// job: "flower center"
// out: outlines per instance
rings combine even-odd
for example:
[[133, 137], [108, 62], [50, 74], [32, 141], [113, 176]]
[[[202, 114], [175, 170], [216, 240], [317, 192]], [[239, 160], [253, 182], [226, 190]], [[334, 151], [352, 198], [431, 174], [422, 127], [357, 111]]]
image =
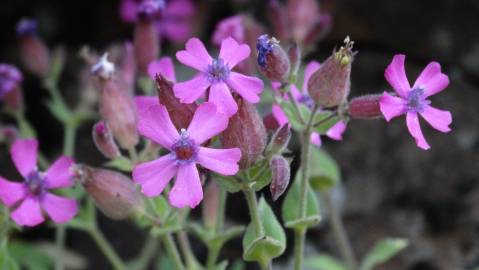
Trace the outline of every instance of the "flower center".
[[40, 171], [35, 170], [30, 173], [25, 180], [25, 183], [27, 187], [30, 194], [36, 196], [38, 196], [42, 194], [46, 189], [44, 183], [44, 178]]
[[215, 83], [224, 81], [228, 78], [230, 74], [230, 70], [228, 66], [225, 64], [223, 59], [219, 58], [212, 61], [214, 62], [208, 66], [207, 71], [208, 79], [209, 79], [211, 83]]
[[258, 55], [257, 59], [258, 65], [262, 67], [266, 67], [266, 56], [267, 54], [272, 52], [272, 45], [270, 39], [267, 37], [269, 36], [265, 34], [258, 37], [256, 47], [258, 51]]
[[422, 111], [426, 105], [430, 104], [430, 101], [425, 99], [424, 94], [424, 90], [421, 88], [415, 88], [410, 91], [407, 97], [407, 106], [410, 111], [418, 112], [422, 112]]
[[181, 129], [180, 134], [180, 139], [173, 145], [172, 150], [175, 155], [175, 161], [181, 164], [182, 163], [188, 163], [195, 160], [197, 156], [198, 148], [194, 141], [193, 140], [189, 138], [189, 135], [185, 129]]
[[309, 108], [311, 109], [313, 108], [315, 103], [314, 102], [312, 98], [308, 95], [302, 95], [298, 100], [299, 103], [303, 104]]

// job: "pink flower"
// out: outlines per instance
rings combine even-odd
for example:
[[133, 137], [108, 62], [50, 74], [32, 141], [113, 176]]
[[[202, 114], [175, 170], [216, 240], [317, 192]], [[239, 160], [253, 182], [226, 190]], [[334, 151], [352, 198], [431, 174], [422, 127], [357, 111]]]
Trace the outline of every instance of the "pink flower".
[[250, 55], [250, 49], [248, 45], [244, 44], [240, 44], [230, 37], [223, 40], [221, 46], [218, 59], [213, 59], [209, 54], [201, 41], [197, 38], [190, 38], [186, 44], [186, 50], [177, 52], [176, 57], [181, 63], [200, 71], [192, 80], [175, 84], [174, 88], [175, 94], [183, 103], [192, 103], [202, 96], [209, 87], [209, 95], [208, 100], [218, 106], [218, 110], [226, 114], [228, 117], [234, 115], [238, 109], [237, 105], [230, 91], [233, 90], [246, 100], [252, 103], [257, 103], [260, 99], [259, 95], [263, 88], [263, 82], [259, 78], [247, 76], [231, 70]]
[[234, 16], [228, 17], [222, 20], [218, 23], [214, 32], [212, 36], [212, 43], [217, 46], [221, 44], [223, 40], [231, 36], [233, 38], [238, 42], [245, 43], [246, 41], [246, 30], [244, 24], [244, 20], [243, 15], [236, 15]]
[[9, 207], [13, 207], [19, 205], [11, 214], [12, 219], [19, 225], [32, 226], [36, 226], [44, 221], [44, 217], [42, 213], [42, 208], [55, 223], [65, 223], [72, 219], [77, 213], [77, 205], [75, 200], [61, 197], [49, 192], [52, 189], [64, 188], [73, 185], [72, 178], [73, 174], [70, 168], [73, 164], [73, 160], [69, 157], [63, 156], [55, 161], [46, 172], [39, 171], [36, 165], [38, 142], [32, 139], [16, 140], [11, 149], [11, 157], [16, 167], [24, 179], [23, 183], [9, 181], [4, 178], [0, 177], [0, 198], [5, 205]]
[[156, 2], [156, 6], [161, 7], [161, 12], [157, 20], [157, 27], [161, 37], [163, 36], [172, 41], [177, 43], [184, 42], [191, 34], [192, 27], [191, 24], [195, 11], [195, 6], [191, 0], [173, 0], [169, 1], [159, 0], [122, 0], [120, 4], [120, 14], [123, 21], [130, 23], [135, 22], [138, 18], [138, 12], [143, 12], [142, 7], [144, 2]]
[[214, 149], [200, 146], [205, 142], [226, 129], [228, 122], [227, 116], [219, 112], [214, 104], [207, 102], [198, 107], [188, 128], [182, 129], [178, 132], [174, 126], [166, 109], [162, 104], [149, 107], [147, 114], [141, 115], [138, 127], [139, 132], [143, 135], [170, 151], [170, 153], [158, 159], [138, 165], [133, 169], [133, 180], [141, 185], [141, 190], [145, 195], [150, 197], [159, 195], [172, 178], [176, 175], [176, 180], [173, 187], [169, 193], [169, 201], [174, 207], [181, 208], [188, 206], [192, 208], [196, 207], [203, 198], [203, 194], [200, 177], [196, 164], [198, 163], [208, 169], [224, 175], [235, 175], [238, 170], [238, 162], [242, 156], [239, 148], [223, 149]]
[[[304, 78], [301, 91], [300, 92], [295, 85], [291, 84], [290, 90], [294, 98], [298, 103], [303, 104], [310, 108], [314, 107], [314, 102], [309, 95], [307, 89], [308, 81], [312, 74], [319, 69], [320, 63], [313, 61], [306, 66], [304, 73]], [[346, 125], [344, 122], [340, 121], [328, 130], [326, 134], [329, 138], [336, 140], [342, 140], [342, 135], [346, 129]], [[281, 126], [288, 123], [288, 118], [284, 113], [279, 105], [274, 104], [272, 108], [272, 113], [277, 122]], [[314, 132], [311, 136], [311, 142], [317, 146], [321, 146], [321, 141], [320, 134]], [[279, 87], [279, 83], [273, 82], [273, 88], [276, 89]], [[286, 95], [284, 99], [287, 99]]]
[[411, 88], [404, 69], [405, 55], [400, 54], [394, 56], [392, 61], [385, 71], [385, 78], [394, 89], [398, 96], [393, 96], [385, 91], [380, 100], [380, 109], [386, 120], [389, 121], [393, 118], [401, 115], [406, 114], [406, 121], [410, 134], [415, 138], [417, 146], [425, 150], [430, 148], [423, 135], [419, 123], [418, 113], [435, 129], [445, 133], [451, 130], [449, 126], [453, 120], [450, 112], [437, 109], [429, 105], [431, 102], [427, 98], [441, 91], [447, 87], [449, 83], [449, 77], [441, 72], [441, 65], [435, 61], [428, 64], [416, 80], [412, 88]]

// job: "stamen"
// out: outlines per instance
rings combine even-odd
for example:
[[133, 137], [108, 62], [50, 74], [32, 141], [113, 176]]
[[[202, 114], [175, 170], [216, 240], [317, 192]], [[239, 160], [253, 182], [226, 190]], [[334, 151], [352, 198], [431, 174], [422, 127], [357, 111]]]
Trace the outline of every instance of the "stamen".
[[180, 131], [180, 139], [174, 144], [172, 148], [172, 152], [175, 154], [175, 158], [176, 162], [182, 164], [191, 162], [195, 160], [197, 155], [198, 149], [198, 148], [194, 141], [189, 138], [189, 135], [186, 129], [182, 128]]
[[407, 98], [407, 105], [409, 110], [411, 111], [418, 112], [422, 112], [425, 106], [431, 103], [430, 102], [430, 101], [425, 99], [424, 94], [424, 90], [421, 88], [415, 88], [410, 91]]
[[36, 170], [31, 172], [25, 180], [25, 183], [30, 194], [36, 196], [43, 194], [46, 189], [45, 187], [45, 183], [44, 178], [42, 173]]
[[223, 59], [219, 58], [214, 60], [213, 60], [212, 64], [209, 65], [207, 70], [207, 74], [209, 79], [211, 83], [215, 83], [224, 81], [228, 78], [230, 74], [230, 70], [228, 66], [225, 64]]

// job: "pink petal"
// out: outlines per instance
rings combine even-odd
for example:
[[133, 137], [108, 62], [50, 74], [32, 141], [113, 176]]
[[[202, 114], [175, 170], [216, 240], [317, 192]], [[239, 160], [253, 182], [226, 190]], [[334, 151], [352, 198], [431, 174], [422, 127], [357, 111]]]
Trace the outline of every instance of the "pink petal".
[[224, 39], [230, 36], [234, 38], [237, 42], [245, 42], [245, 29], [243, 23], [243, 15], [236, 15], [224, 19], [219, 22], [216, 26], [215, 30], [212, 36], [212, 43], [218, 47]]
[[150, 107], [160, 104], [158, 96], [135, 96], [134, 99], [135, 104], [139, 119], [140, 118], [148, 117], [147, 114]]
[[284, 124], [288, 123], [288, 119], [286, 115], [284, 113], [279, 105], [275, 104], [273, 104], [272, 107], [272, 113], [279, 125], [279, 126], [283, 126]]
[[302, 91], [303, 93], [307, 93], [307, 86], [309, 79], [313, 73], [317, 71], [320, 67], [320, 63], [316, 61], [311, 61], [306, 67], [304, 71], [304, 78], [302, 87]]
[[146, 196], [151, 197], [159, 195], [172, 178], [177, 172], [177, 166], [175, 163], [173, 154], [168, 154], [158, 159], [148, 162], [140, 164], [134, 167], [132, 174], [133, 176], [133, 180], [141, 185], [141, 190]]
[[54, 222], [59, 224], [64, 223], [69, 221], [76, 215], [78, 210], [76, 200], [73, 199], [60, 197], [50, 193], [46, 193], [42, 199], [41, 204], [49, 216]]
[[187, 206], [191, 208], [195, 208], [201, 201], [203, 197], [203, 193], [200, 179], [198, 171], [196, 167], [195, 163], [189, 163], [180, 166], [177, 174], [175, 183], [172, 189], [169, 193], [169, 201], [171, 205], [177, 208], [183, 208]]
[[430, 147], [426, 141], [424, 137], [421, 129], [419, 123], [419, 121], [417, 113], [413, 112], [408, 112], [406, 118], [407, 122], [407, 126], [410, 133], [415, 139], [417, 146], [427, 151]]
[[224, 175], [234, 175], [238, 172], [239, 166], [237, 164], [241, 157], [241, 152], [239, 148], [223, 149], [214, 149], [210, 148], [200, 147], [198, 154], [198, 162], [204, 167], [208, 169]]
[[46, 188], [53, 189], [67, 187], [73, 185], [72, 176], [73, 178], [73, 173], [71, 167], [74, 163], [72, 158], [66, 156], [62, 156], [55, 161], [49, 168], [45, 173]]
[[230, 91], [227, 85], [223, 82], [219, 82], [212, 85], [210, 89], [208, 101], [212, 102], [216, 105], [219, 112], [223, 112], [226, 116], [230, 117], [236, 113], [238, 109], [238, 107], [235, 101], [232, 96]]
[[33, 139], [20, 139], [15, 141], [11, 148], [11, 156], [14, 163], [17, 169], [24, 178], [28, 177], [29, 174], [37, 168], [36, 163], [37, 158], [38, 144], [37, 140]]
[[382, 97], [380, 99], [380, 109], [385, 118], [388, 122], [393, 118], [403, 114], [406, 112], [406, 108], [405, 101], [399, 97], [395, 97], [386, 92], [384, 92]]
[[168, 149], [179, 139], [179, 135], [175, 127], [172, 122], [166, 109], [163, 105], [157, 105], [149, 107], [147, 115], [146, 113], [144, 117], [140, 117], [138, 125], [138, 129], [139, 133], [151, 140]]
[[[295, 85], [291, 85], [290, 88], [291, 93], [293, 97], [295, 100], [299, 100], [303, 95], [298, 89]], [[287, 97], [286, 95], [287, 100], [290, 100]], [[304, 93], [307, 94], [307, 93], [308, 92]]]
[[224, 113], [218, 112], [216, 105], [210, 102], [205, 102], [198, 107], [188, 128], [188, 133], [190, 138], [194, 140], [197, 145], [201, 145], [202, 143], [220, 133], [227, 128], [228, 124], [228, 117]]
[[389, 65], [385, 71], [385, 78], [399, 95], [400, 96], [405, 98], [410, 90], [411, 89], [410, 85], [406, 76], [404, 64], [405, 60], [405, 55], [401, 54], [397, 54], [399, 55], [395, 55], [392, 61]]
[[176, 56], [179, 62], [183, 63], [183, 64], [198, 70], [201, 71], [206, 71], [208, 66], [212, 63], [212, 59], [208, 52], [201, 41], [197, 38], [190, 38], [186, 44], [186, 50], [183, 50], [176, 53]]
[[42, 214], [39, 201], [35, 198], [27, 196], [20, 206], [13, 212], [11, 214], [12, 219], [19, 225], [26, 226], [35, 226], [43, 222], [44, 218]]
[[426, 106], [422, 112], [419, 114], [434, 128], [442, 132], [446, 133], [452, 130], [450, 128], [449, 126], [452, 122], [452, 116], [450, 112], [441, 110], [438, 109], [430, 106]]
[[191, 22], [187, 21], [178, 20], [166, 18], [163, 20], [157, 22], [159, 26], [161, 31], [161, 35], [163, 35], [169, 40], [175, 43], [184, 43], [191, 35], [192, 29]]
[[449, 79], [448, 76], [442, 73], [440, 64], [436, 62], [430, 62], [425, 68], [417, 79], [415, 83], [413, 88], [420, 88], [424, 89], [426, 97], [433, 95], [441, 91], [447, 87], [449, 83]]
[[174, 67], [174, 65], [171, 58], [169, 57], [163, 57], [158, 60], [152, 61], [148, 66], [148, 73], [150, 77], [154, 80], [155, 80], [156, 76], [158, 73], [162, 74], [165, 78], [174, 83], [176, 82], [176, 77]]
[[121, 19], [125, 22], [131, 23], [136, 21], [137, 17], [137, 7], [138, 5], [136, 1], [132, 0], [122, 0], [120, 4], [119, 9]]
[[346, 129], [346, 125], [344, 122], [340, 121], [337, 123], [328, 130], [326, 134], [329, 138], [336, 140], [342, 140], [343, 138], [342, 136]]
[[223, 59], [228, 65], [230, 69], [231, 69], [250, 55], [250, 49], [248, 45], [244, 44], [238, 44], [238, 42], [231, 37], [222, 40], [219, 56], [219, 58]]
[[263, 81], [258, 78], [244, 75], [236, 72], [231, 72], [228, 81], [227, 79], [227, 84], [232, 88], [241, 96], [246, 100], [252, 103], [256, 103], [260, 101], [259, 95], [263, 88]]
[[165, 11], [165, 16], [170, 17], [190, 18], [194, 15], [195, 11], [195, 7], [192, 1], [190, 0], [172, 0], [174, 1], [169, 1]]
[[173, 89], [176, 97], [179, 98], [182, 103], [192, 103], [202, 96], [206, 90], [211, 84], [207, 77], [204, 74], [200, 73], [192, 79], [188, 81], [174, 84]]
[[0, 178], [0, 198], [5, 205], [7, 206], [11, 206], [13, 205], [17, 202], [25, 197], [27, 193], [24, 184], [22, 183], [15, 182], [9, 181], [1, 177]]
[[312, 133], [310, 137], [310, 142], [314, 145], [318, 147], [320, 147], [322, 145], [322, 141], [319, 133]]

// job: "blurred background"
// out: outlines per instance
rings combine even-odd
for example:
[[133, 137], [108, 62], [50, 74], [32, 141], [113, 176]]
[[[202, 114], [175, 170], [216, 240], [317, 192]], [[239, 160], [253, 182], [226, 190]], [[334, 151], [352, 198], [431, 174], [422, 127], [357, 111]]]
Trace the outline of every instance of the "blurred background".
[[[396, 52], [406, 54], [406, 71], [411, 82], [430, 61], [438, 61], [451, 80], [449, 87], [431, 100], [437, 108], [451, 111], [453, 117], [452, 132], [448, 134], [437, 132], [422, 121], [423, 131], [432, 148], [426, 152], [417, 148], [406, 127], [404, 118], [399, 118], [387, 124], [383, 119], [372, 121], [351, 121], [342, 142], [325, 141], [323, 147], [340, 163], [343, 183], [337, 198], [342, 207], [345, 225], [358, 257], [362, 256], [376, 240], [388, 236], [404, 237], [410, 239], [410, 246], [396, 258], [380, 269], [447, 270], [473, 269], [479, 265], [479, 9], [478, 0], [409, 0], [395, 1], [373, 0], [320, 0], [322, 11], [332, 16], [331, 30], [307, 56], [308, 60], [323, 61], [348, 34], [354, 41], [358, 54], [353, 65], [351, 95], [356, 96], [369, 93], [378, 93], [390, 89], [382, 74]], [[67, 68], [62, 78], [61, 87], [71, 103], [75, 102], [79, 72], [84, 63], [78, 56], [81, 46], [88, 45], [101, 52], [114, 42], [121, 42], [132, 39], [133, 25], [122, 22], [119, 15], [119, 1], [111, 0], [62, 1], [58, 0], [3, 0], [0, 9], [0, 62], [19, 64], [15, 25], [22, 16], [35, 17], [39, 22], [39, 33], [50, 46], [64, 45], [68, 53]], [[49, 113], [41, 100], [45, 94], [38, 79], [26, 74], [24, 84], [28, 117], [38, 131], [42, 150], [49, 156], [56, 156], [61, 149], [62, 127]], [[268, 1], [221, 1], [203, 0], [194, 2], [197, 6], [195, 25], [202, 27], [196, 35], [209, 42], [216, 23], [223, 18], [245, 11], [267, 26]], [[128, 222], [114, 222], [102, 217], [100, 221], [101, 228], [122, 257], [128, 259], [138, 254], [146, 234]], [[67, 244], [75, 258], [82, 257], [88, 262], [87, 269], [109, 269], [109, 265], [92, 241], [83, 233], [69, 232]], [[324, 224], [308, 232], [308, 253], [325, 252], [338, 256], [338, 251], [328, 227]], [[97, 165], [104, 161], [93, 145], [90, 134], [92, 122], [81, 129], [77, 144], [77, 161]], [[227, 214], [230, 221], [246, 224], [249, 219], [241, 194], [229, 197]], [[24, 230], [13, 238], [38, 242], [51, 241], [54, 231], [44, 225], [34, 230]], [[6, 146], [0, 146], [0, 171], [2, 175], [15, 175]], [[227, 245], [222, 254], [223, 258], [241, 258], [241, 240], [237, 239]], [[162, 54], [171, 56], [178, 46], [165, 42]], [[285, 264], [292, 254], [292, 243], [279, 261], [278, 266]], [[197, 241], [193, 241], [197, 254], [205, 257], [205, 248]], [[280, 209], [281, 200], [274, 204], [275, 209]], [[288, 243], [292, 242], [292, 236], [288, 234]], [[251, 264], [246, 269], [254, 269], [255, 265]], [[6, 123], [12, 119], [1, 119]]]

